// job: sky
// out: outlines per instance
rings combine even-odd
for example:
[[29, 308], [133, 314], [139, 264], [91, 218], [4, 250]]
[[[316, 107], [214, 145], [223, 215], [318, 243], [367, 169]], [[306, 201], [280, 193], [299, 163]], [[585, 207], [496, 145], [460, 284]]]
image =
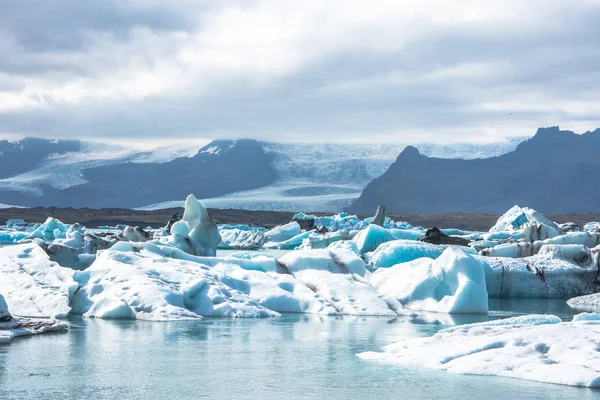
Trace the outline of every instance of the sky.
[[343, 1], [311, 0], [219, 0], [0, 0], [0, 139], [27, 136], [139, 142], [156, 142], [249, 137], [262, 140], [292, 142], [448, 142], [492, 143], [512, 137], [533, 135], [538, 127], [557, 125], [580, 133], [600, 127], [600, 0], [505, 0], [501, 1], [441, 0], [400, 1], [396, 0]]

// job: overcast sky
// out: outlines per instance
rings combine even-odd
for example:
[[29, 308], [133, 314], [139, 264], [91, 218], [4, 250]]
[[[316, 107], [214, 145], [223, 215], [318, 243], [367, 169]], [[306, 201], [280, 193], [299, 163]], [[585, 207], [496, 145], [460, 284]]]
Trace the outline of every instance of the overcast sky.
[[248, 137], [276, 141], [428, 142], [495, 142], [511, 136], [531, 136], [539, 126], [556, 125], [579, 132], [600, 127], [600, 0], [506, 0], [498, 1], [298, 0], [229, 1], [157, 0], [0, 0], [0, 137], [25, 136], [135, 140]]

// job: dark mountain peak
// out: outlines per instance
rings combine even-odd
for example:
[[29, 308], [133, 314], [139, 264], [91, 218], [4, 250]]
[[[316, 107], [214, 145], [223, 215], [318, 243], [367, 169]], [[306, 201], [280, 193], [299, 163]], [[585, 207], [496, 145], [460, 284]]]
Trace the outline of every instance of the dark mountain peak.
[[407, 159], [418, 157], [423, 157], [420, 152], [416, 147], [412, 146], [408, 145], [410, 146], [405, 147], [403, 151], [399, 154], [398, 158]]
[[225, 140], [222, 139], [218, 140], [214, 140], [200, 149], [196, 156], [216, 156], [223, 155], [234, 150], [235, 153], [246, 152], [257, 152], [255, 151], [263, 152], [262, 144], [256, 140], [252, 139]]

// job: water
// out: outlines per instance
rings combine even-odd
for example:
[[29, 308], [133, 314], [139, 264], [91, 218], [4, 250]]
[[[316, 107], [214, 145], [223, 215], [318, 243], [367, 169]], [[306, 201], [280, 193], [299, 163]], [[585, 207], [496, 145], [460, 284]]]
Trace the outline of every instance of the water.
[[[155, 323], [140, 321], [105, 321], [70, 318], [71, 329], [68, 333], [43, 335], [13, 340], [9, 345], [0, 345], [0, 399], [202, 399], [394, 399], [503, 399], [600, 399], [600, 391], [494, 377], [466, 376], [419, 368], [383, 365], [358, 359], [355, 354], [363, 351], [376, 350], [389, 343], [402, 338], [432, 335], [447, 323], [463, 323], [488, 319], [484, 316], [464, 316], [453, 321], [446, 316], [431, 314], [417, 320], [376, 318], [323, 318], [312, 316], [288, 315], [281, 318], [260, 320], [210, 319], [195, 322]], [[492, 301], [492, 318], [549, 310], [568, 320], [572, 315], [570, 309], [562, 302], [520, 300], [507, 302]]]

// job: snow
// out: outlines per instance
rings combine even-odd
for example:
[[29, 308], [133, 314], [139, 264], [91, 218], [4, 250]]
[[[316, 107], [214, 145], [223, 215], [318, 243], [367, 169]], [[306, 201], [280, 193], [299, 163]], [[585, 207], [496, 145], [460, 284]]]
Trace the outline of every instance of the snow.
[[38, 245], [31, 243], [4, 247], [0, 247], [0, 291], [4, 296], [13, 315], [28, 317], [53, 317], [64, 318], [71, 310], [70, 301], [78, 286], [73, 279], [73, 270], [59, 266], [57, 263], [51, 261], [48, 256]]
[[[300, 210], [327, 212], [336, 212], [348, 206], [359, 197], [367, 183], [383, 174], [395, 160], [407, 144], [394, 143], [382, 145], [366, 144], [339, 144], [263, 143], [264, 151], [273, 158], [273, 165], [279, 180], [269, 185], [251, 190], [237, 192], [214, 198], [202, 199], [203, 203], [210, 208], [228, 208], [254, 210], [272, 210], [296, 212]], [[440, 145], [423, 143], [415, 146], [426, 156], [449, 158], [482, 158], [499, 155], [514, 149], [523, 138], [519, 138], [509, 141], [484, 145], [462, 144]], [[168, 201], [139, 208], [145, 210], [152, 210], [182, 206], [182, 201]]]
[[589, 387], [600, 387], [600, 354], [598, 350], [598, 337], [600, 337], [600, 324], [596, 321], [578, 320], [574, 322], [561, 322], [559, 318], [551, 315], [534, 315], [460, 326], [440, 331], [431, 337], [402, 340], [383, 348], [383, 352], [369, 352], [358, 354], [361, 359], [396, 364], [417, 365], [455, 373], [499, 376], [565, 385]]
[[[381, 244], [375, 251], [364, 254], [369, 263], [374, 269], [381, 268], [388, 268], [397, 264], [409, 262], [424, 257], [434, 259], [438, 258], [449, 246], [443, 245], [436, 245], [428, 243], [411, 240], [395, 240]], [[472, 254], [476, 254], [476, 251], [469, 248], [463, 250]]]
[[428, 258], [421, 258], [411, 262], [396, 265], [392, 267], [379, 269], [371, 275], [370, 281], [374, 288], [384, 295], [394, 297], [402, 304], [409, 309], [444, 313], [488, 313], [488, 296], [486, 285], [485, 273], [483, 264], [463, 249], [456, 247], [452, 247], [445, 250], [441, 256], [435, 260]]

